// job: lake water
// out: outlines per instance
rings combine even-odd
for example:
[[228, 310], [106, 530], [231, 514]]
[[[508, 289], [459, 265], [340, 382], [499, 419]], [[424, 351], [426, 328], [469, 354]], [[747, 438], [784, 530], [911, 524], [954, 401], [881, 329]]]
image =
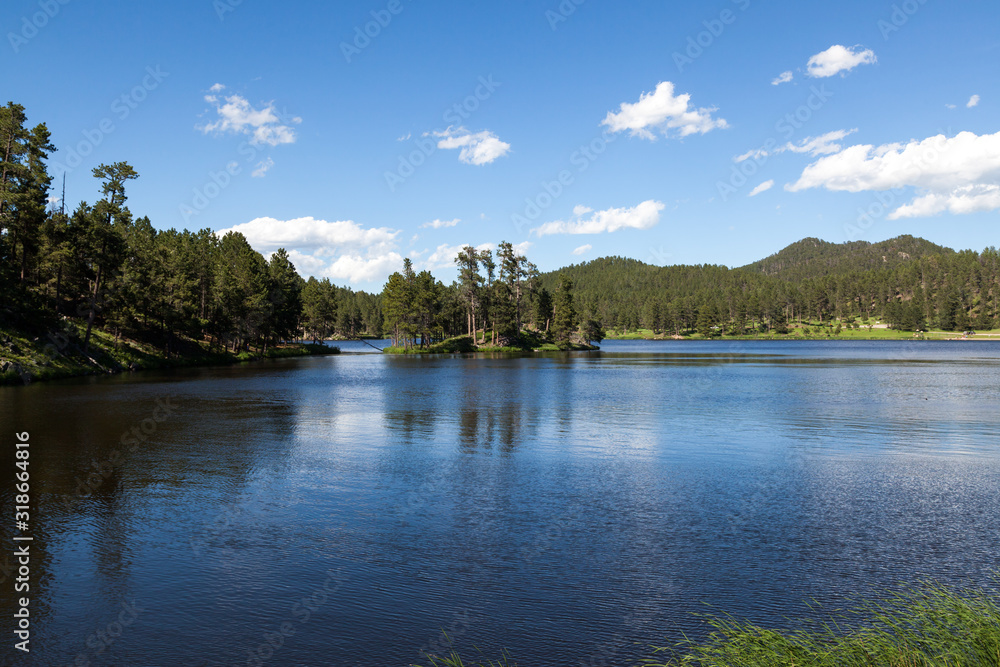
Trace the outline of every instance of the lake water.
[[958, 584], [987, 585], [1000, 562], [1000, 343], [976, 342], [605, 342], [602, 352], [519, 357], [389, 357], [349, 343], [343, 355], [0, 388], [0, 415], [8, 452], [2, 498], [5, 517], [13, 517], [13, 432], [30, 431], [32, 476], [31, 661], [13, 649], [11, 576], [2, 584], [3, 665], [406, 665], [420, 662], [420, 650], [443, 650], [442, 628], [464, 655], [498, 657], [504, 647], [522, 665], [629, 664], [652, 644], [706, 631], [697, 614], [712, 610], [779, 626], [809, 613], [807, 599], [835, 606], [851, 597], [926, 578]]

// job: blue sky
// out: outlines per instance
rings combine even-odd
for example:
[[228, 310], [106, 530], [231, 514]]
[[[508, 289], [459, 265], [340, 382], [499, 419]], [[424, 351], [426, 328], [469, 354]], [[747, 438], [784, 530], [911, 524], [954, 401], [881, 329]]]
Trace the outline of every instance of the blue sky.
[[456, 247], [511, 241], [544, 271], [606, 255], [624, 255], [656, 264], [713, 263], [737, 266], [759, 259], [803, 237], [876, 241], [908, 232], [957, 249], [996, 245], [1000, 189], [1000, 7], [996, 2], [927, 0], [805, 3], [728, 0], [695, 3], [544, 0], [514, 3], [402, 0], [268, 3], [261, 0], [184, 0], [168, 3], [79, 0], [12, 0], [1, 7], [4, 98], [25, 105], [30, 123], [46, 122], [60, 151], [52, 157], [52, 173], [67, 172], [67, 205], [99, 197], [93, 166], [127, 160], [142, 176], [129, 185], [129, 207], [159, 228], [240, 229], [262, 253], [286, 246], [302, 273], [376, 291], [407, 255], [447, 283], [455, 277], [452, 261]]

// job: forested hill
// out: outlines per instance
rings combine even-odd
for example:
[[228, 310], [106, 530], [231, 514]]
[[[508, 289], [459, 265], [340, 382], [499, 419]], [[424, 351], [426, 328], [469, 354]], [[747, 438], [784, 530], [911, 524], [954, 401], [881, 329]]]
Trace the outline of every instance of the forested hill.
[[911, 330], [933, 327], [946, 330], [989, 329], [1000, 325], [1000, 253], [994, 248], [958, 252], [908, 235], [878, 243], [854, 242], [837, 245], [808, 237], [759, 262], [733, 269], [714, 265], [675, 266], [659, 267], [620, 257], [603, 258], [539, 275], [540, 286], [553, 292], [564, 275], [572, 280], [580, 312], [610, 328], [645, 329], [678, 333], [695, 330], [705, 335], [765, 329], [781, 332], [793, 321], [812, 321], [885, 319], [894, 327]]
[[876, 243], [859, 241], [837, 244], [814, 238], [805, 238], [790, 245], [775, 254], [740, 268], [794, 282], [831, 275], [838, 275], [852, 272], [894, 268], [908, 261], [929, 255], [951, 253], [955, 251], [907, 234]]

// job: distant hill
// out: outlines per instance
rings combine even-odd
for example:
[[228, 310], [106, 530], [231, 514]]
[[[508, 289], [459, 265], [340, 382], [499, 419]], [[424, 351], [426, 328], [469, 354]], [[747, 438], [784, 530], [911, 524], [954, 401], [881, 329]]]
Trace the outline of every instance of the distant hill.
[[929, 255], [954, 253], [953, 250], [910, 235], [903, 235], [877, 243], [856, 241], [839, 244], [832, 243], [815, 238], [806, 238], [790, 245], [775, 254], [740, 268], [791, 282], [797, 282], [807, 279], [852, 272], [894, 268], [909, 261]]
[[995, 249], [958, 252], [906, 234], [877, 244], [863, 241], [835, 244], [812, 238], [803, 239], [758, 262], [737, 269], [714, 265], [679, 265], [660, 267], [621, 257], [606, 257], [541, 274], [541, 285], [554, 293], [563, 274], [572, 280], [578, 311], [609, 326], [681, 332], [695, 330], [710, 336], [721, 325], [738, 332], [750, 327], [781, 330], [787, 322], [805, 317], [825, 321], [832, 317], [883, 318], [894, 326], [916, 331], [930, 325], [948, 331], [1000, 327], [1000, 253]]

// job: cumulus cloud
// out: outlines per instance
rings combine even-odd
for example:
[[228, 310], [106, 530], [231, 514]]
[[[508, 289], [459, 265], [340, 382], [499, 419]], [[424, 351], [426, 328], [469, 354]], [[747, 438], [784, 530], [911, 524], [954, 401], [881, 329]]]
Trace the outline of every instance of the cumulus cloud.
[[749, 194], [748, 196], [751, 197], [755, 196], [772, 188], [774, 184], [774, 180], [772, 179], [764, 182], [755, 187]]
[[968, 109], [976, 106], [980, 103], [980, 96], [977, 94], [975, 94], [970, 97], [966, 105]]
[[673, 82], [666, 81], [658, 83], [653, 93], [644, 92], [637, 103], [622, 103], [618, 112], [609, 112], [602, 123], [612, 132], [630, 131], [631, 135], [655, 141], [654, 129], [664, 136], [675, 134], [682, 137], [697, 133], [703, 134], [717, 128], [726, 128], [729, 124], [723, 119], [712, 118], [712, 114], [717, 108], [693, 108], [690, 104], [690, 94], [675, 95]]
[[[435, 250], [421, 265], [422, 269], [432, 270], [446, 268], [455, 268], [455, 259], [467, 244], [452, 245], [446, 244], [440, 244]], [[491, 243], [486, 243], [475, 246], [476, 251], [495, 250], [495, 245]]]
[[354, 283], [377, 283], [385, 281], [390, 274], [401, 269], [403, 265], [403, 257], [396, 251], [383, 254], [371, 254], [364, 256], [358, 253], [352, 253], [341, 255], [323, 270], [323, 276], [335, 281], [339, 280]]
[[586, 244], [575, 248], [572, 252], [572, 254], [578, 256], [584, 254], [592, 249], [592, 245]]
[[285, 248], [294, 264], [303, 274], [352, 283], [366, 283], [383, 281], [390, 273], [402, 266], [402, 257], [396, 248], [399, 231], [386, 228], [366, 228], [353, 221], [328, 221], [307, 217], [289, 220], [264, 217], [215, 232], [220, 237], [231, 231], [242, 233], [253, 248], [267, 256], [279, 248]]
[[395, 242], [400, 232], [384, 228], [365, 228], [353, 221], [328, 221], [307, 217], [288, 220], [279, 220], [269, 217], [262, 217], [215, 233], [220, 236], [230, 231], [238, 232], [244, 235], [252, 246], [260, 252], [270, 252], [282, 247], [287, 248], [311, 248], [316, 250], [341, 247], [356, 248], [364, 248], [376, 246], [387, 246]]
[[[556, 234], [589, 234], [608, 233], [627, 228], [640, 229], [648, 229], [659, 223], [661, 211], [666, 207], [663, 203], [655, 200], [647, 200], [631, 208], [613, 208], [596, 212], [586, 207], [578, 206], [574, 209], [573, 216], [569, 221], [555, 221], [546, 223], [531, 231], [538, 237]], [[589, 214], [593, 214], [586, 218], [582, 217]]]
[[245, 97], [235, 94], [222, 97], [216, 94], [225, 88], [220, 84], [214, 84], [210, 90], [211, 94], [205, 96], [204, 100], [214, 106], [218, 118], [214, 121], [198, 127], [204, 133], [223, 133], [243, 134], [250, 137], [250, 143], [254, 145], [266, 144], [272, 146], [294, 143], [296, 139], [295, 131], [289, 124], [301, 124], [301, 118], [295, 117], [284, 120], [275, 109], [273, 101], [260, 109], [254, 108]]
[[257, 167], [251, 174], [252, 177], [258, 178], [262, 178], [275, 164], [272, 158], [268, 157], [267, 159], [259, 163]]
[[460, 220], [457, 218], [452, 220], [444, 220], [436, 219], [430, 222], [422, 224], [420, 228], [428, 228], [437, 229], [454, 227], [459, 224]]
[[898, 208], [889, 215], [890, 219], [936, 215], [945, 211], [958, 214], [1000, 209], [1000, 132], [990, 135], [977, 135], [971, 132], [962, 132], [949, 139], [942, 134], [904, 144], [896, 143], [878, 146], [856, 145], [820, 159], [806, 167], [797, 182], [785, 186], [789, 192], [821, 187], [834, 191], [880, 191], [910, 187], [917, 189], [917, 196], [913, 201]]
[[772, 80], [771, 85], [775, 86], [792, 81], [793, 77], [793, 71], [784, 71], [779, 76]]
[[855, 47], [849, 48], [842, 45], [834, 45], [828, 49], [812, 56], [807, 63], [807, 72], [809, 76], [816, 78], [823, 78], [830, 77], [842, 72], [847, 72], [862, 64], [871, 64], [877, 62], [876, 56], [872, 50]]
[[450, 127], [445, 130], [430, 133], [430, 135], [439, 138], [437, 147], [441, 149], [460, 149], [459, 160], [464, 163], [475, 165], [483, 165], [491, 163], [497, 159], [506, 155], [510, 151], [511, 145], [500, 140], [497, 135], [490, 131], [472, 132], [463, 127]]
[[789, 142], [781, 146], [766, 148], [754, 149], [732, 159], [738, 163], [751, 158], [758, 159], [785, 152], [807, 153], [814, 157], [835, 153], [842, 150], [843, 146], [838, 142], [851, 134], [857, 132], [857, 128], [847, 130], [837, 130], [814, 137], [807, 137], [796, 143]]

